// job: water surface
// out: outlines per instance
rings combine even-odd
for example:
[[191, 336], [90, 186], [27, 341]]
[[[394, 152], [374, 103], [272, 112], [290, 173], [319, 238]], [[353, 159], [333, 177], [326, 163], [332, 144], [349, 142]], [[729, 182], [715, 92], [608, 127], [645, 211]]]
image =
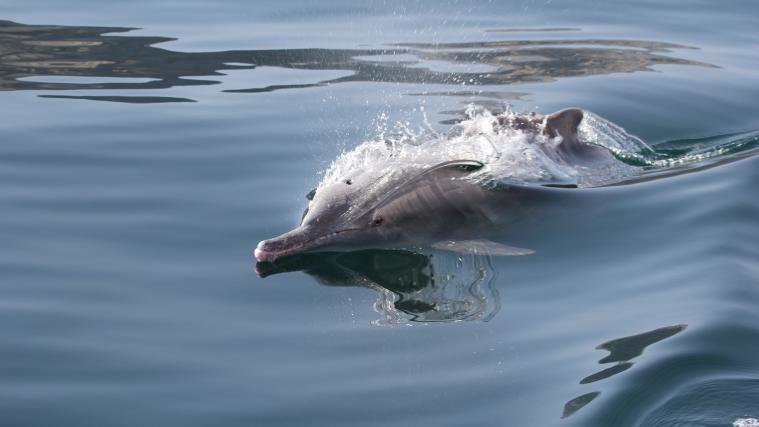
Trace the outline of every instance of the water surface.
[[[0, 410], [7, 425], [158, 425], [162, 426], [305, 425], [370, 425], [724, 426], [758, 417], [759, 284], [759, 160], [756, 156], [759, 90], [755, 2], [522, 2], [259, 2], [62, 2], [13, 0], [5, 5], [0, 26], [0, 136], [0, 273]], [[509, 258], [465, 257], [438, 251], [369, 251], [302, 255], [275, 267], [256, 266], [251, 253], [257, 242], [297, 225], [306, 202], [304, 197], [336, 156], [382, 134], [392, 138], [404, 129], [448, 131], [471, 102], [491, 109], [548, 112], [573, 105], [592, 111], [646, 141], [665, 160], [709, 151], [715, 160], [698, 169], [667, 163], [670, 176], [590, 190], [598, 204], [561, 216], [562, 205], [550, 210], [554, 219], [529, 230], [504, 230], [512, 239], [527, 242], [535, 255]]]

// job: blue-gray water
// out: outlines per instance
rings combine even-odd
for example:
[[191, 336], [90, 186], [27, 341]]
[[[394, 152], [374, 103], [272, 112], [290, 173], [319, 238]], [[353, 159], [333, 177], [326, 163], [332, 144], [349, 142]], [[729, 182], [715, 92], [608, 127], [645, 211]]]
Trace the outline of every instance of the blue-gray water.
[[[759, 158], [753, 156], [759, 124], [759, 5], [752, 1], [597, 2], [593, 1], [243, 2], [141, 0], [131, 2], [6, 0], [0, 10], [0, 86], [0, 415], [4, 426], [434, 425], [439, 426], [728, 426], [759, 415]], [[435, 129], [446, 130], [470, 102], [544, 113], [579, 105], [614, 122], [669, 156], [738, 144], [715, 160], [721, 165], [663, 178], [596, 190], [603, 213], [555, 220], [526, 237], [535, 255], [510, 258], [463, 257], [380, 251], [306, 256], [276, 272], [256, 267], [251, 253], [257, 242], [295, 226], [305, 205], [304, 196], [337, 154], [377, 135], [381, 115], [421, 127], [426, 117]]]

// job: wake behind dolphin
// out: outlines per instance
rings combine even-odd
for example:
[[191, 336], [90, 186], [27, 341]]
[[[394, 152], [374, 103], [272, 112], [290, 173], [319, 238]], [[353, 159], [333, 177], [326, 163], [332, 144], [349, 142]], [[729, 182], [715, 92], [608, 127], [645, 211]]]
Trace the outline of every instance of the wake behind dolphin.
[[339, 156], [326, 171], [319, 185], [307, 195], [309, 203], [297, 228], [278, 237], [260, 242], [254, 256], [260, 261], [272, 261], [280, 257], [306, 251], [345, 248], [426, 246], [463, 253], [490, 255], [527, 255], [532, 250], [511, 246], [487, 239], [489, 233], [532, 216], [538, 207], [577, 192], [577, 188], [597, 187], [623, 182], [649, 171], [708, 158], [710, 154], [697, 154], [676, 159], [663, 158], [643, 141], [593, 113], [572, 108], [548, 115], [504, 113], [494, 114], [481, 107], [472, 106], [466, 111], [467, 117], [444, 135], [430, 130], [416, 134], [407, 130], [389, 139], [382, 134]]

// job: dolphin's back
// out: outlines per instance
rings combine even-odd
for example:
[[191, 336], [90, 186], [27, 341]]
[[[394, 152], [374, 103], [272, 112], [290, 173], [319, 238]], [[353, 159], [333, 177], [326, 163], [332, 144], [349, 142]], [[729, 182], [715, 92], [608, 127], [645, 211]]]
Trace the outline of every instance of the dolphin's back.
[[404, 231], [407, 236], [425, 235], [431, 240], [440, 235], [449, 235], [452, 230], [468, 225], [487, 227], [528, 216], [534, 210], [541, 200], [547, 200], [551, 198], [552, 193], [565, 190], [513, 185], [501, 185], [497, 187], [490, 187], [469, 178], [472, 171], [472, 162], [463, 163], [457, 162], [449, 162], [427, 171], [423, 175], [417, 176], [388, 194], [374, 209], [373, 215], [384, 219], [390, 224], [403, 224]]

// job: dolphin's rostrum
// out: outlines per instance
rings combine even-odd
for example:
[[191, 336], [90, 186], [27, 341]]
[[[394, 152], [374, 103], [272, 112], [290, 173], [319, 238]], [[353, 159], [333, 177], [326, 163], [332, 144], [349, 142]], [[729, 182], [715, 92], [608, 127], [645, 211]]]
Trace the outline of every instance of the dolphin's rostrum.
[[[491, 255], [525, 255], [533, 252], [528, 249], [517, 248], [486, 239], [486, 230], [520, 220], [529, 215], [534, 206], [551, 194], [569, 190], [553, 188], [549, 185], [500, 184], [491, 186], [470, 178], [485, 166], [482, 162], [467, 159], [445, 161], [431, 166], [411, 167], [378, 184], [375, 176], [360, 171], [339, 181], [321, 186], [307, 196], [309, 204], [298, 227], [282, 235], [259, 243], [253, 255], [260, 261], [272, 261], [280, 257], [308, 251], [340, 248], [391, 247], [421, 245], [458, 252]], [[541, 147], [554, 161], [569, 165], [590, 164], [610, 156], [605, 149], [577, 141], [577, 128], [583, 117], [582, 109], [571, 108], [547, 116], [533, 115], [501, 118], [499, 125], [521, 130], [529, 134], [540, 134], [559, 141], [557, 145]]]

